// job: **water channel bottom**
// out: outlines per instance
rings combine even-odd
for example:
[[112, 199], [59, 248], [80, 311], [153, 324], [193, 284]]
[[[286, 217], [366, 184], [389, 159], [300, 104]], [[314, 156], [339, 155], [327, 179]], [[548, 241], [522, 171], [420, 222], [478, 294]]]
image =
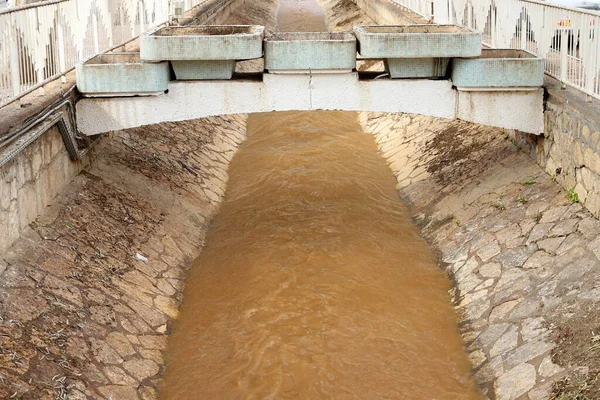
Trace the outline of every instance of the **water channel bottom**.
[[277, 30], [283, 32], [327, 32], [327, 28], [325, 24], [324, 15], [323, 11], [314, 0], [283, 0], [278, 3], [280, 4], [277, 17]]
[[470, 373], [470, 365], [458, 333], [456, 316], [448, 298], [449, 282], [425, 242], [421, 239], [395, 189], [395, 177], [378, 153], [373, 137], [361, 131], [356, 113], [319, 111], [254, 114], [249, 117], [248, 136], [229, 166], [230, 179], [224, 200], [208, 234], [204, 250], [187, 277], [183, 304], [166, 352], [166, 374], [161, 389], [161, 399], [478, 399]]

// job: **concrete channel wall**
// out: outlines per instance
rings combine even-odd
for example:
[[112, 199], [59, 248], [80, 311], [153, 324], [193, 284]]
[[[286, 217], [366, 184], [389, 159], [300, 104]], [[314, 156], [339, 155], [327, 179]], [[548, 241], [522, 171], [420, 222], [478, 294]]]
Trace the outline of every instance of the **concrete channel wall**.
[[91, 163], [89, 155], [80, 161], [71, 161], [58, 129], [55, 125], [47, 131], [27, 147], [12, 160], [0, 168], [0, 253], [6, 249], [19, 237], [21, 232], [44, 211], [47, 205], [62, 191], [64, 187], [86, 167]]

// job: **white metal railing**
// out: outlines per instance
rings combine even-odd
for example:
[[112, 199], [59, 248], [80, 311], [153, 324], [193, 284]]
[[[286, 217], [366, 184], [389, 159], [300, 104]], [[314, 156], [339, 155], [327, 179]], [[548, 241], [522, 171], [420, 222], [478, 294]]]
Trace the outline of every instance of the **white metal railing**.
[[428, 20], [432, 19], [433, 15], [433, 0], [392, 0], [392, 2], [397, 4], [410, 10], [422, 16]]
[[600, 98], [600, 12], [554, 5], [541, 1], [529, 0], [436, 0], [434, 12], [436, 21], [439, 13], [441, 22], [459, 23], [482, 31], [484, 44], [496, 48], [510, 48], [525, 49], [545, 57], [547, 74], [560, 80], [562, 84], [574, 87], [593, 97]]
[[[18, 7], [10, 8], [0, 11], [0, 107], [70, 70], [78, 63], [130, 40], [146, 30], [168, 21], [171, 10], [171, 0], [54, 0]], [[183, 0], [184, 9], [187, 10], [207, 0]]]

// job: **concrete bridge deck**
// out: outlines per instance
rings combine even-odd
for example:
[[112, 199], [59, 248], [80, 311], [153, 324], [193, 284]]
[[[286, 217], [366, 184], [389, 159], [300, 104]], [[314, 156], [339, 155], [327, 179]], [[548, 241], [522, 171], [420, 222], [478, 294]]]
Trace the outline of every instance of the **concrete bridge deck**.
[[453, 88], [451, 82], [444, 80], [359, 79], [359, 73], [337, 74], [265, 74], [254, 79], [186, 82], [176, 81], [171, 83], [167, 94], [146, 97], [96, 98], [81, 99], [77, 104], [77, 127], [84, 135], [91, 135], [168, 121], [182, 121], [211, 116], [260, 112], [298, 110], [337, 110], [411, 113], [450, 119], [456, 119], [508, 129], [516, 129], [527, 133], [540, 134], [544, 131], [543, 110], [543, 90], [486, 92], [460, 92]]

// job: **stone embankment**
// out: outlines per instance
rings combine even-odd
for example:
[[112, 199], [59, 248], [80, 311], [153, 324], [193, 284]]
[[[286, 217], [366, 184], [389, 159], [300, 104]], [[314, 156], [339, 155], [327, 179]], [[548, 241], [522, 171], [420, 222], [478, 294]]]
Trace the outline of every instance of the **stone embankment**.
[[[427, 23], [425, 19], [419, 15], [411, 12], [394, 7], [394, 12], [389, 14], [386, 19], [382, 19], [378, 13], [374, 12], [369, 13], [365, 8], [360, 8], [364, 1], [338, 0], [316, 0], [319, 5], [324, 11], [326, 23], [330, 31], [352, 31], [353, 27], [357, 25], [392, 24], [404, 24]], [[387, 0], [373, 0], [372, 3], [385, 7], [390, 4]], [[374, 11], [375, 7], [369, 10]]]
[[246, 115], [237, 115], [180, 123], [172, 123], [115, 133], [105, 141], [94, 168], [78, 176], [56, 200], [0, 259], [0, 398], [46, 399], [69, 398], [156, 399], [156, 383], [163, 370], [161, 351], [165, 346], [172, 319], [176, 317], [186, 269], [201, 250], [205, 232], [224, 192], [227, 179], [227, 166], [240, 142], [244, 139]]
[[[1, 397], [46, 398], [69, 394], [70, 398], [156, 398], [156, 384], [163, 371], [162, 355], [172, 319], [176, 317], [187, 266], [198, 255], [207, 228], [225, 190], [227, 164], [244, 137], [246, 116], [239, 115], [160, 125], [113, 133], [99, 149], [95, 167], [78, 177], [1, 258], [0, 305], [3, 358], [0, 389]], [[396, 176], [400, 193], [413, 207], [416, 221], [435, 248], [457, 286], [453, 296], [463, 319], [461, 330], [475, 369], [475, 378], [490, 398], [513, 399], [526, 394], [531, 400], [548, 398], [553, 382], [572, 372], [553, 363], [554, 326], [562, 317], [585, 313], [599, 300], [600, 272], [600, 223], [577, 203], [572, 203], [558, 185], [497, 129], [413, 115], [363, 113], [360, 119], [366, 131], [372, 133]]]
[[[454, 300], [462, 320], [461, 331], [474, 368], [475, 379], [488, 398], [500, 400], [523, 398], [533, 400], [549, 398], [560, 389], [553, 384], [562, 379], [580, 379], [594, 386], [596, 371], [575, 364], [565, 369], [552, 361], [562, 362], [556, 348], [558, 338], [582, 327], [569, 325], [569, 321], [597, 315], [600, 296], [600, 222], [571, 197], [548, 175], [512, 142], [503, 130], [459, 122], [452, 122], [411, 115], [365, 113], [360, 116], [365, 130], [375, 135], [379, 147], [397, 178], [400, 194], [413, 208], [415, 222], [421, 227], [423, 234], [438, 252], [441, 264], [455, 281]], [[593, 331], [599, 326], [591, 326], [587, 333], [589, 340], [585, 349], [593, 346]]]

